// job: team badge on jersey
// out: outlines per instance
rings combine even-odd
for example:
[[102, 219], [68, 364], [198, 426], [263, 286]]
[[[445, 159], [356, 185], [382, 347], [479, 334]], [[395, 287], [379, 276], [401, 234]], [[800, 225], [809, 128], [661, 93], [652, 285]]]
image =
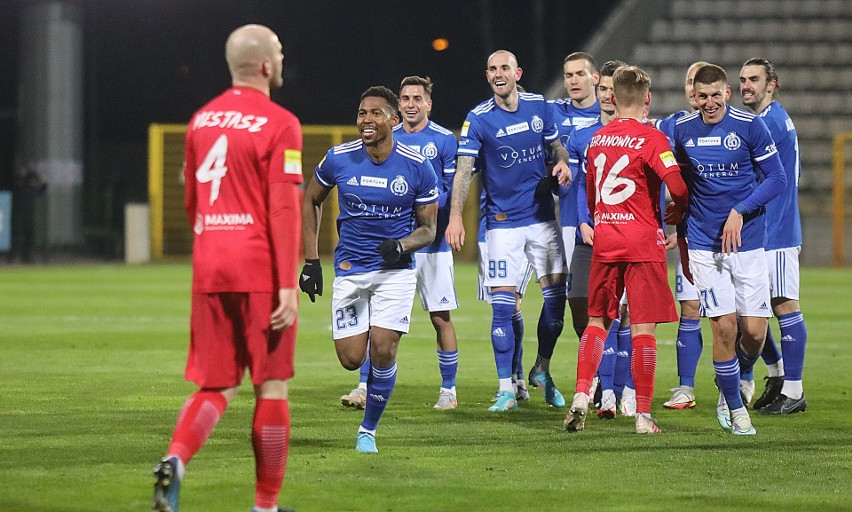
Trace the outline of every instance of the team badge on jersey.
[[403, 176], [399, 175], [391, 182], [390, 188], [392, 193], [398, 196], [404, 196], [409, 190], [409, 186]]
[[540, 133], [543, 131], [544, 125], [543, 121], [539, 116], [535, 115], [533, 115], [531, 123], [532, 128], [536, 133]]
[[734, 132], [730, 132], [724, 139], [724, 146], [729, 150], [736, 150], [740, 148], [742, 142], [738, 135]]
[[420, 150], [421, 154], [426, 157], [430, 159], [434, 159], [438, 155], [438, 151], [437, 147], [434, 142], [430, 142]]

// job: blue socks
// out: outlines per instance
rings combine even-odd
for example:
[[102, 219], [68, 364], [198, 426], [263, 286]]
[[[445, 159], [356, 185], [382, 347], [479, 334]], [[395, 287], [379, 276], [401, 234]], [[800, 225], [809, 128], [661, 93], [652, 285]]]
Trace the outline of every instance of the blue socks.
[[735, 344], [735, 351], [739, 361], [740, 379], [749, 381], [754, 380], [754, 375], [753, 371], [754, 365], [760, 357], [759, 353], [753, 356], [751, 356], [744, 351], [741, 346], [739, 336]]
[[501, 291], [492, 293], [492, 328], [491, 337], [497, 371], [499, 379], [511, 379], [512, 369], [515, 342], [512, 324], [515, 302], [514, 292]]
[[442, 377], [442, 383], [441, 387], [445, 389], [451, 389], [455, 387], [456, 383], [456, 378], [458, 366], [458, 350], [450, 352], [438, 350], [437, 352], [440, 372]]
[[740, 393], [740, 368], [738, 358], [735, 357], [729, 361], [713, 362], [716, 377], [717, 385], [724, 396], [730, 410], [738, 409], [744, 407]]
[[635, 389], [631, 371], [632, 343], [632, 339], [629, 325], [627, 326], [620, 326], [617, 335], [617, 353], [614, 380], [614, 388], [616, 396], [620, 396], [625, 386]]
[[613, 321], [604, 345], [604, 351], [598, 371], [598, 375], [600, 379], [601, 390], [614, 390], [614, 378], [616, 369], [618, 342], [618, 331], [621, 321], [617, 319]]
[[512, 317], [512, 328], [514, 336], [513, 370], [517, 380], [524, 380], [523, 361], [523, 344], [524, 332], [525, 330], [523, 317], [520, 311], [515, 311]]
[[564, 285], [555, 285], [542, 288], [543, 299], [544, 299], [537, 331], [539, 344], [538, 349], [538, 357], [546, 359], [551, 359], [558, 338], [561, 334], [563, 329], [566, 299], [566, 290]]
[[681, 318], [678, 329], [676, 345], [677, 363], [679, 382], [679, 386], [684, 386], [695, 387], [695, 378], [697, 367], [703, 348], [703, 343], [700, 319]]
[[395, 361], [392, 366], [388, 368], [380, 368], [373, 366], [371, 369], [371, 377], [368, 381], [367, 386], [367, 396], [364, 419], [361, 425], [361, 431], [366, 431], [374, 433], [377, 428], [380, 419], [390, 398], [395, 385], [397, 366]]
[[781, 359], [782, 355], [775, 341], [770, 328], [768, 326], [764, 345], [761, 356], [767, 366], [777, 363]]
[[371, 369], [371, 361], [368, 353], [366, 357], [359, 370], [359, 383], [367, 384]]
[[785, 380], [794, 381], [802, 381], [805, 351], [807, 340], [807, 333], [801, 311], [783, 315], [778, 317], [779, 324], [781, 331], [781, 347], [783, 355], [783, 363], [785, 376]]

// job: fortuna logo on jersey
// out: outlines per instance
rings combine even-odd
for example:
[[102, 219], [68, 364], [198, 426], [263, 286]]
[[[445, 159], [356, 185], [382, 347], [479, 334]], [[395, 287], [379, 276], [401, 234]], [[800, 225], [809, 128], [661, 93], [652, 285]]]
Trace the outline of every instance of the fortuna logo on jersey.
[[407, 194], [409, 190], [409, 186], [403, 176], [399, 175], [391, 182], [390, 189], [393, 194], [399, 196], [403, 196]]
[[527, 131], [530, 129], [528, 122], [520, 123], [506, 127], [506, 135], [510, 135]]
[[205, 231], [212, 231], [216, 230], [223, 231], [228, 231], [243, 230], [248, 226], [254, 224], [253, 216], [249, 213], [218, 213], [200, 214], [196, 214], [196, 221], [193, 230], [198, 235]]
[[543, 153], [543, 145], [539, 145], [534, 147], [516, 150], [510, 146], [502, 146], [497, 149], [497, 151], [501, 161], [499, 165], [505, 169], [512, 167], [516, 163], [525, 163], [530, 162], [542, 157]]
[[697, 144], [699, 147], [704, 146], [717, 146], [721, 145], [721, 137], [715, 136], [713, 137], [699, 137], [697, 140]]
[[543, 131], [544, 125], [543, 121], [539, 116], [535, 115], [532, 118], [531, 124], [533, 131], [537, 133], [541, 133]]
[[741, 140], [737, 134], [731, 131], [724, 139], [724, 146], [729, 150], [736, 150], [740, 148], [741, 144]]
[[419, 151], [424, 156], [430, 159], [434, 159], [438, 154], [437, 146], [433, 142], [429, 142], [429, 143]]

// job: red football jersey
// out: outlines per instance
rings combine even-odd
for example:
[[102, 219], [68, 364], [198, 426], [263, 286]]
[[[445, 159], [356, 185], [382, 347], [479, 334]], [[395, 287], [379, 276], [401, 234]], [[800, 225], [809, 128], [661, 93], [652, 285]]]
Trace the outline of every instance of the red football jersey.
[[660, 193], [662, 178], [673, 172], [680, 172], [666, 136], [660, 131], [634, 120], [618, 118], [612, 121], [594, 134], [588, 147], [587, 160], [587, 197], [595, 225], [594, 230], [593, 258], [605, 262], [628, 261], [665, 261], [665, 242], [660, 209]]
[[[301, 156], [302, 144], [301, 126], [295, 115], [275, 103], [263, 92], [247, 87], [233, 87], [211, 101], [194, 114], [187, 128], [184, 165], [186, 211], [195, 234], [193, 254], [193, 293], [241, 292], [272, 292], [277, 289], [275, 281], [275, 257], [271, 243], [269, 205], [270, 184], [278, 182], [297, 184], [302, 182]], [[285, 250], [300, 251], [300, 240], [295, 238]]]

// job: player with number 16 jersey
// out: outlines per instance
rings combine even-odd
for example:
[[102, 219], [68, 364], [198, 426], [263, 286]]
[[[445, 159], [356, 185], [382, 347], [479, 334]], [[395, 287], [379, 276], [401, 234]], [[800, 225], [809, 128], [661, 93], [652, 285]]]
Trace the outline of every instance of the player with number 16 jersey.
[[618, 118], [594, 134], [588, 148], [587, 196], [590, 212], [594, 212], [595, 240], [593, 247], [593, 259], [604, 262], [637, 261], [665, 262], [665, 235], [662, 229], [660, 206], [660, 189], [662, 181], [668, 174], [681, 172], [664, 134], [633, 119]]

